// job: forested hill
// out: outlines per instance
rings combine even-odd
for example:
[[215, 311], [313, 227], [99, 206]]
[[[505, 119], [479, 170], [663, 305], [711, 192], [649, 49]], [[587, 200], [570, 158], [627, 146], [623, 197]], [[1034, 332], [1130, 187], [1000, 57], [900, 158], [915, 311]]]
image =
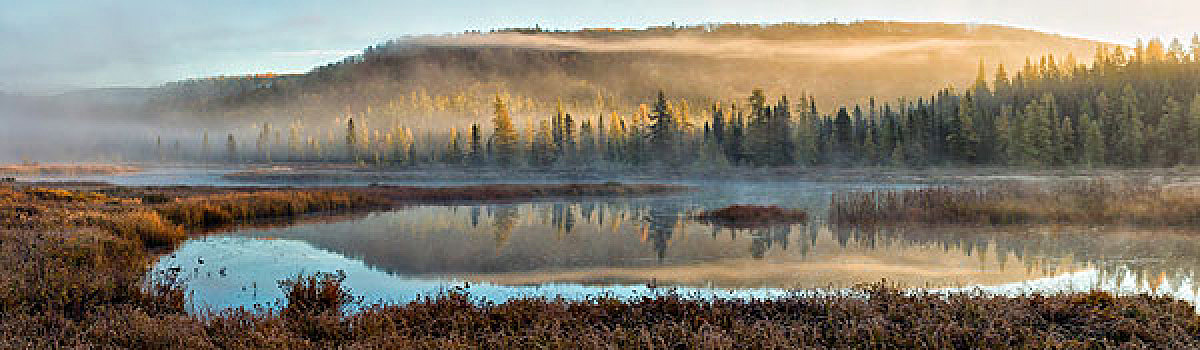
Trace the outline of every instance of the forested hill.
[[[768, 93], [816, 96], [821, 109], [866, 102], [869, 96], [880, 100], [924, 95], [947, 86], [969, 86], [982, 59], [987, 65], [1020, 66], [1026, 58], [1051, 54], [1064, 61], [1090, 62], [1099, 43], [1027, 30], [993, 25], [880, 22], [858, 22], [849, 24], [730, 24], [652, 28], [632, 30], [592, 29], [577, 31], [551, 31], [535, 28], [398, 39], [365, 49], [363, 53], [298, 75], [269, 75], [190, 80], [167, 84], [151, 103], [157, 111], [184, 111], [228, 118], [280, 115], [311, 120], [366, 113], [385, 114], [414, 127], [461, 125], [490, 117], [492, 96], [507, 95], [516, 117], [553, 110], [559, 100], [577, 112], [625, 110], [650, 100], [661, 89], [697, 104], [742, 97], [753, 88], [764, 88]], [[453, 118], [428, 118], [440, 114]]]

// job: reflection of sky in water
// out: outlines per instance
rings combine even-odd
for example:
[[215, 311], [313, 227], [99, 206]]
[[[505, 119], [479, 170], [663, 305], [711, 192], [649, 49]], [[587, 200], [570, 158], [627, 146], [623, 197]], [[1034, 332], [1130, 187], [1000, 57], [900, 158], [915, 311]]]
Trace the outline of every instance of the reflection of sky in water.
[[281, 296], [276, 281], [303, 272], [345, 270], [348, 287], [368, 301], [403, 301], [434, 294], [469, 282], [471, 295], [497, 301], [519, 296], [578, 297], [601, 294], [636, 296], [672, 288], [683, 294], [730, 296], [777, 296], [794, 289], [831, 287], [835, 289], [883, 280], [905, 286], [1001, 293], [1076, 291], [1098, 288], [1123, 292], [1155, 292], [1195, 301], [1195, 268], [1200, 248], [1187, 234], [1140, 232], [1045, 232], [1041, 229], [910, 229], [861, 230], [829, 228], [820, 222], [767, 229], [731, 231], [684, 220], [686, 213], [737, 203], [762, 203], [809, 209], [820, 219], [831, 191], [860, 185], [797, 183], [712, 185], [694, 193], [665, 197], [450, 206], [422, 206], [283, 228], [251, 229], [194, 239], [158, 262], [158, 270], [176, 266], [194, 294], [195, 305], [221, 307], [271, 303]]

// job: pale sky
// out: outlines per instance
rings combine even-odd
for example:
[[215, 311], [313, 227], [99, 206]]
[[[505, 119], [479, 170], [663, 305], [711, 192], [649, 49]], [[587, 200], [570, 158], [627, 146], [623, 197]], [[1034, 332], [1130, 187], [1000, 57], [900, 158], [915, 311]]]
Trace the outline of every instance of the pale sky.
[[738, 0], [734, 1], [706, 0], [542, 0], [493, 2], [478, 0], [286, 0], [218, 0], [196, 1], [148, 0], [36, 0], [32, 1], [0, 0], [0, 91], [53, 92], [77, 88], [120, 86], [150, 86], [185, 78], [266, 72], [300, 72], [354, 53], [367, 46], [400, 36], [539, 25], [544, 28], [575, 29], [586, 27], [642, 27], [654, 25], [741, 22], [756, 23], [879, 20], [960, 22], [1002, 24], [1128, 45], [1138, 38], [1188, 38], [1200, 29], [1200, 1], [1192, 0], [829, 0], [787, 1]]

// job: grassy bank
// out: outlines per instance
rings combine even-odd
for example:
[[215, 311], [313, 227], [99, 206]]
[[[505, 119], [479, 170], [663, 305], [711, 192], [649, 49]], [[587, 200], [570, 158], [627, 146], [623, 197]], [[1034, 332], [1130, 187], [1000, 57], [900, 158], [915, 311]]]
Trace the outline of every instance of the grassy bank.
[[45, 175], [113, 175], [118, 174], [139, 172], [143, 170], [136, 167], [128, 166], [101, 164], [0, 164], [0, 175], [24, 175], [28, 176]]
[[848, 192], [833, 194], [829, 213], [831, 222], [842, 224], [956, 224], [979, 225], [1040, 224], [1175, 226], [1200, 226], [1200, 188], [1193, 186], [1173, 186], [1128, 182], [1076, 181], [1051, 184], [1010, 183], [982, 186], [945, 187], [891, 191]]
[[1163, 348], [1200, 347], [1200, 320], [1190, 304], [1149, 296], [1114, 296], [1104, 293], [1009, 298], [965, 295], [946, 296], [904, 293], [881, 285], [863, 287], [855, 296], [798, 297], [775, 300], [691, 300], [669, 296], [628, 301], [601, 299], [578, 301], [531, 299], [480, 305], [461, 292], [405, 304], [361, 305], [363, 311], [348, 315], [342, 307], [357, 300], [341, 284], [341, 276], [328, 274], [301, 276], [281, 284], [287, 298], [281, 310], [234, 310], [199, 316], [185, 312], [186, 294], [168, 278], [152, 281], [143, 278], [155, 247], [169, 247], [197, 227], [309, 212], [393, 205], [411, 201], [500, 199], [532, 199], [541, 196], [642, 194], [679, 189], [612, 185], [429, 189], [390, 187], [326, 189], [270, 189], [79, 187], [67, 189], [26, 186], [0, 187], [0, 348], [116, 347], [123, 348], [320, 348], [345, 347], [456, 348], [603, 348], [930, 347], [1088, 348], [1126, 344]]

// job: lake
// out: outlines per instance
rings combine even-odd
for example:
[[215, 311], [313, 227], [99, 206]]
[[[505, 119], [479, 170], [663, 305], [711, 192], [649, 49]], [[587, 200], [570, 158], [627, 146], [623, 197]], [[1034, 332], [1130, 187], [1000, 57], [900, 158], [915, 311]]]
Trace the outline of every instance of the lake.
[[[282, 297], [277, 281], [301, 273], [344, 271], [351, 292], [369, 301], [402, 302], [459, 288], [482, 300], [496, 301], [529, 296], [580, 298], [598, 295], [625, 297], [670, 293], [702, 297], [770, 297], [806, 292], [836, 291], [862, 283], [880, 282], [937, 291], [975, 291], [1005, 294], [1101, 289], [1123, 293], [1156, 293], [1196, 302], [1196, 267], [1200, 265], [1200, 246], [1189, 232], [1077, 227], [961, 228], [898, 228], [880, 229], [832, 227], [822, 221], [833, 191], [914, 187], [918, 185], [791, 182], [690, 182], [697, 192], [653, 198], [597, 198], [527, 202], [417, 206], [351, 216], [313, 217], [285, 227], [249, 228], [195, 237], [159, 260], [150, 274], [157, 276], [174, 272], [188, 285], [195, 309], [272, 306]], [[815, 219], [805, 224], [738, 230], [717, 227], [688, 220], [689, 214], [732, 204], [770, 204], [809, 210]]]

